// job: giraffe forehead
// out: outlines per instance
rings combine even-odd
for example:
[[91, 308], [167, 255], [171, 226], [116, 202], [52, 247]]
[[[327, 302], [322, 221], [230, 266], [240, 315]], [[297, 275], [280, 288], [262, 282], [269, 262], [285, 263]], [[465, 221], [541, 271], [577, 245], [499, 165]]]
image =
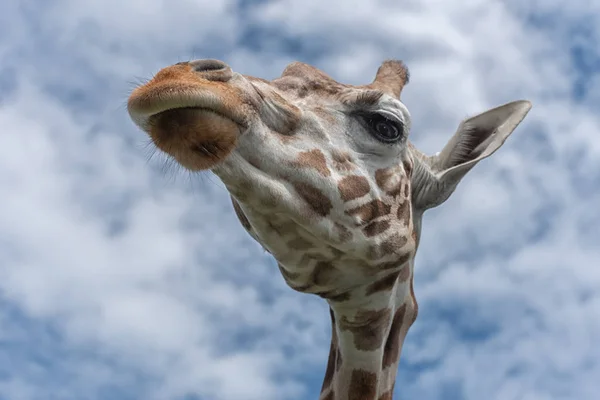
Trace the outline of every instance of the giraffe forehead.
[[356, 86], [342, 83], [337, 81], [324, 72], [313, 66], [302, 62], [291, 62], [284, 70], [281, 76], [268, 83], [268, 84], [287, 95], [298, 99], [311, 98], [314, 103], [323, 103], [338, 102], [346, 98], [362, 92], [366, 89], [375, 89], [369, 85], [365, 86]]
[[340, 90], [348, 86], [349, 85], [344, 85], [336, 81], [324, 72], [315, 67], [305, 63], [299, 62], [291, 62], [284, 70], [280, 78], [275, 81], [285, 82], [287, 77], [287, 82], [302, 82], [306, 84], [310, 84], [319, 85], [325, 88]]

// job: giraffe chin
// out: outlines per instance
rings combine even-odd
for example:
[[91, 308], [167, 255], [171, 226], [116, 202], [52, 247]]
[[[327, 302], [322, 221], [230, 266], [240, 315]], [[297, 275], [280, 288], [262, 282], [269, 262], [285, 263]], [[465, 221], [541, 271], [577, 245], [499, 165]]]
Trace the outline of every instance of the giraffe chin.
[[186, 169], [194, 171], [207, 170], [224, 160], [236, 147], [238, 137], [241, 133], [239, 125], [232, 120], [214, 111], [204, 108], [188, 107], [166, 110], [149, 117], [147, 131], [153, 142], [159, 149], [171, 156]]

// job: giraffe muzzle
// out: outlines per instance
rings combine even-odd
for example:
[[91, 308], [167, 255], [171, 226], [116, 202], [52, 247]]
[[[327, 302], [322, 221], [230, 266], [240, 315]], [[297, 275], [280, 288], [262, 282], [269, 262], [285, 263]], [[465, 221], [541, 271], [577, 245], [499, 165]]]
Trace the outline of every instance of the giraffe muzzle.
[[209, 59], [175, 64], [159, 71], [149, 82], [134, 89], [128, 100], [128, 112], [135, 124], [148, 134], [158, 148], [173, 157], [184, 167], [191, 170], [203, 170], [211, 168], [227, 157], [236, 146], [238, 137], [248, 124], [245, 110], [248, 105], [244, 101], [244, 93], [229, 82], [233, 76], [231, 68], [221, 61]]

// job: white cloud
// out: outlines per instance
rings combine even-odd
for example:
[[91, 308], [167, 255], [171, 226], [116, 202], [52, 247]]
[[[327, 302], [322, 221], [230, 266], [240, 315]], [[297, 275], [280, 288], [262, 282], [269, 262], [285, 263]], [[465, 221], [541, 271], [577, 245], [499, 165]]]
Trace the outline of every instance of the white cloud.
[[[288, 290], [270, 258], [243, 233], [231, 211], [225, 191], [215, 178], [162, 171], [159, 160], [146, 161], [145, 139], [127, 119], [123, 105], [132, 81], [148, 77], [160, 67], [195, 56], [222, 58], [239, 71], [273, 79], [293, 58], [313, 62], [339, 79], [358, 84], [372, 79], [379, 62], [386, 58], [405, 58], [413, 75], [403, 97], [413, 116], [413, 141], [430, 153], [438, 151], [463, 117], [520, 97], [533, 100], [534, 108], [503, 149], [474, 169], [448, 203], [426, 216], [417, 267], [416, 292], [422, 311], [406, 342], [398, 383], [400, 398], [595, 399], [599, 393], [594, 376], [600, 376], [600, 352], [594, 338], [600, 335], [600, 250], [600, 151], [597, 82], [600, 68], [586, 71], [587, 93], [573, 98], [573, 86], [584, 72], [569, 54], [575, 45], [599, 59], [596, 47], [600, 13], [595, 3], [470, 1], [460, 3], [431, 1], [362, 3], [348, 8], [340, 2], [286, 0], [265, 2], [236, 13], [234, 2], [175, 1], [115, 2], [65, 2], [4, 2], [0, 8], [0, 106], [0, 333], [0, 388], [0, 398], [37, 399], [123, 398], [182, 399], [188, 393], [207, 399], [316, 399], [327, 354], [328, 316], [320, 300]], [[260, 31], [269, 45], [239, 47]], [[286, 53], [281, 41], [291, 39], [301, 44], [298, 51]]]

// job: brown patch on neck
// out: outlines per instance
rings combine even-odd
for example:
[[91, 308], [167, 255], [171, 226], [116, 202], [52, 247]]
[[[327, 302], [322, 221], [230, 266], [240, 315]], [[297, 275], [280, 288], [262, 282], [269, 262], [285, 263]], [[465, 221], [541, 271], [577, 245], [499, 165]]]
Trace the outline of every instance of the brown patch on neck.
[[414, 255], [414, 252], [407, 252], [398, 257], [398, 259], [393, 261], [387, 262], [382, 263], [378, 265], [378, 268], [383, 270], [388, 269], [392, 269], [397, 267], [409, 261], [411, 257], [415, 256]]
[[398, 253], [400, 249], [408, 243], [408, 237], [395, 233], [389, 237], [381, 244], [381, 248], [383, 255], [388, 255]]
[[278, 262], [278, 267], [280, 271], [286, 282], [290, 282], [300, 277], [300, 274], [289, 271], [282, 265]]
[[330, 307], [330, 315], [332, 327], [332, 332], [330, 349], [329, 356], [324, 379], [322, 387], [321, 392], [322, 393], [331, 387], [333, 382], [334, 372], [336, 369], [337, 356], [339, 352], [338, 347], [338, 343], [337, 334], [335, 326], [335, 317], [333, 312]]
[[385, 216], [391, 213], [391, 205], [385, 203], [379, 199], [375, 199], [361, 206], [352, 209], [345, 212], [349, 215], [361, 218], [361, 223], [364, 224], [368, 223], [377, 218]]
[[352, 238], [353, 237], [353, 233], [347, 228], [345, 226], [335, 222], [334, 226], [336, 231], [337, 231], [340, 244], [341, 243], [346, 242]]
[[390, 228], [391, 224], [389, 220], [382, 220], [378, 221], [374, 221], [369, 224], [363, 228], [363, 232], [367, 237], [371, 237], [375, 236], [384, 232]]
[[350, 385], [348, 391], [348, 400], [375, 400], [377, 393], [377, 375], [374, 373], [359, 369], [357, 369], [352, 372]]
[[313, 284], [319, 286], [325, 286], [331, 283], [332, 279], [336, 278], [337, 272], [334, 266], [330, 262], [320, 261], [315, 266], [313, 271], [311, 275], [311, 279]]
[[337, 150], [333, 150], [331, 153], [334, 168], [339, 172], [344, 172], [351, 171], [355, 166], [352, 159], [351, 155], [347, 152]]
[[342, 178], [338, 184], [338, 189], [341, 197], [343, 201], [348, 201], [359, 198], [366, 195], [370, 192], [370, 186], [368, 180], [363, 176], [353, 175]]
[[412, 158], [410, 161], [406, 160], [403, 161], [403, 166], [406, 174], [410, 177], [412, 176], [413, 169], [413, 165]]
[[306, 183], [293, 183], [294, 188], [298, 194], [310, 207], [314, 212], [320, 216], [324, 216], [328, 215], [331, 210], [333, 206], [331, 200], [324, 194], [318, 189], [313, 186]]
[[300, 167], [310, 168], [316, 170], [320, 174], [325, 177], [329, 177], [331, 173], [327, 165], [327, 162], [324, 154], [318, 149], [314, 149], [312, 150], [299, 153], [297, 160], [293, 164]]
[[354, 321], [350, 321], [346, 316], [342, 316], [338, 324], [340, 330], [349, 331], [353, 334], [355, 347], [359, 350], [368, 351], [373, 351], [381, 347], [383, 343], [385, 333], [390, 321], [391, 315], [390, 309], [386, 308], [378, 311], [366, 310], [361, 310], [357, 312]]
[[411, 213], [412, 207], [410, 203], [411, 202], [405, 201], [404, 202], [398, 205], [397, 214], [397, 216], [398, 220], [404, 223], [404, 225], [408, 226], [411, 218]]
[[[367, 253], [367, 257], [371, 260], [376, 260], [385, 257], [385, 256], [398, 253], [399, 251], [408, 241], [407, 237], [399, 234], [400, 233], [394, 233], [378, 245], [371, 245], [368, 249]], [[396, 260], [392, 261], [399, 265], [403, 264], [407, 259], [402, 256]]]
[[401, 330], [406, 311], [406, 304], [401, 305], [396, 312], [395, 312], [388, 338], [385, 343], [382, 368], [386, 368], [392, 365], [399, 360], [401, 341]]
[[350, 292], [335, 293], [334, 291], [328, 291], [326, 292], [322, 292], [314, 293], [325, 299], [331, 302], [344, 302], [350, 300], [351, 296]]
[[375, 172], [375, 179], [378, 186], [381, 189], [387, 194], [393, 197], [399, 196], [401, 192], [403, 182], [401, 173], [399, 166], [388, 168], [380, 169]]
[[368, 296], [379, 292], [392, 290], [398, 278], [399, 272], [394, 272], [376, 281], [367, 287], [365, 294]]

